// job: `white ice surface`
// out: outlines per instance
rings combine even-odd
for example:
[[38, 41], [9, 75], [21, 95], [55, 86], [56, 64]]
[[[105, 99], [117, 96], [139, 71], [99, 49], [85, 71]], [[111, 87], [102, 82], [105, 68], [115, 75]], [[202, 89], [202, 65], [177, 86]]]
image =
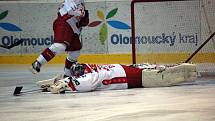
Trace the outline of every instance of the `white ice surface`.
[[28, 65], [0, 65], [0, 120], [3, 121], [215, 121], [215, 77], [200, 78], [193, 83], [180, 86], [157, 88], [145, 88], [122, 90], [101, 91], [85, 93], [69, 93], [58, 95], [59, 94], [39, 93], [28, 94], [16, 97], [12, 95], [16, 86], [24, 86], [23, 91], [39, 88], [34, 84], [38, 80], [50, 78], [63, 71], [63, 65], [51, 65], [45, 66], [39, 74], [35, 75], [31, 74], [28, 70]]

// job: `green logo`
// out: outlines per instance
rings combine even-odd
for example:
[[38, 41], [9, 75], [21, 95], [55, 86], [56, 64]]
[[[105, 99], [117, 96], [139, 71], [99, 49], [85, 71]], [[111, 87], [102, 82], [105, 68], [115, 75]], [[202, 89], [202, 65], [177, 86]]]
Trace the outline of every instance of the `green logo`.
[[130, 29], [130, 26], [125, 23], [124, 23], [120, 21], [114, 20], [110, 20], [111, 18], [115, 16], [118, 10], [118, 8], [116, 8], [112, 10], [105, 16], [104, 12], [100, 10], [97, 11], [97, 17], [101, 20], [91, 22], [88, 26], [89, 27], [95, 27], [101, 24], [100, 30], [99, 33], [99, 39], [102, 45], [104, 45], [106, 40], [107, 40], [108, 32], [108, 25], [109, 25], [114, 28], [119, 29], [125, 30]]

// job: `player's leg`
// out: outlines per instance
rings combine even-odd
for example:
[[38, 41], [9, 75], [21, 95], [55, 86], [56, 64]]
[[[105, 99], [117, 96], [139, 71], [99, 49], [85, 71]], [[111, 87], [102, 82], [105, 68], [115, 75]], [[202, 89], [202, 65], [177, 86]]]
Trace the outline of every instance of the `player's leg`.
[[194, 64], [182, 63], [184, 64], [181, 64], [173, 66], [166, 66], [166, 68], [165, 69], [161, 71], [160, 69], [146, 69], [142, 71], [142, 81], [143, 87], [154, 87], [171, 86], [176, 85], [181, 83], [184, 82], [192, 81], [196, 79], [197, 77], [196, 65]]
[[36, 73], [40, 72], [40, 70], [41, 66], [49, 61], [58, 53], [60, 53], [65, 52], [65, 51], [70, 45], [70, 41], [72, 37], [71, 37], [72, 35], [70, 34], [73, 34], [70, 26], [66, 21], [66, 18], [60, 17], [58, 17], [54, 22], [53, 26], [54, 34], [54, 44], [50, 45], [52, 46], [48, 48], [43, 51], [40, 55], [35, 62], [32, 63], [32, 66], [30, 70], [35, 74]]
[[68, 42], [70, 43], [66, 50], [68, 53], [68, 55], [65, 61], [64, 74], [65, 77], [71, 76], [72, 75], [70, 69], [72, 65], [77, 63], [77, 60], [80, 55], [80, 51], [82, 47], [82, 44], [79, 39], [79, 36], [76, 34], [71, 30], [71, 34], [70, 34], [71, 36]]
[[128, 85], [128, 88], [141, 88], [142, 86], [142, 69], [134, 67], [122, 65], [122, 66], [125, 71]]
[[70, 51], [69, 50], [68, 55], [65, 61], [64, 73], [64, 77], [67, 77], [72, 76], [71, 69], [72, 65], [77, 63], [77, 60], [80, 55], [80, 51]]
[[61, 43], [56, 43], [52, 44], [49, 48], [46, 48], [32, 64], [31, 68], [30, 69], [34, 74], [40, 72], [40, 69], [42, 66], [43, 65], [50, 61], [51, 59], [55, 57], [56, 54], [59, 54], [65, 52], [66, 47], [65, 44]]

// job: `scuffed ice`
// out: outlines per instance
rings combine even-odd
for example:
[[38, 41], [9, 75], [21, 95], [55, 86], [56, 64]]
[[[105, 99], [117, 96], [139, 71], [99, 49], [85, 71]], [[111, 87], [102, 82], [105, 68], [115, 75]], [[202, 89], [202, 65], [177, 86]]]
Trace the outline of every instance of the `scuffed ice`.
[[0, 65], [0, 116], [2, 121], [37, 121], [41, 120], [50, 121], [135, 121], [201, 121], [215, 121], [215, 97], [213, 93], [215, 92], [215, 77], [200, 78], [194, 82], [181, 84], [181, 85], [172, 87], [154, 88], [145, 88], [122, 90], [101, 91], [85, 93], [72, 93], [68, 92], [62, 95], [46, 93], [34, 93], [16, 97], [12, 95], [16, 86], [24, 86], [23, 90], [29, 90], [38, 88], [35, 84], [36, 81], [50, 78], [63, 71], [63, 65], [49, 65], [42, 68], [42, 72], [37, 75], [32, 75], [28, 70], [28, 65]]

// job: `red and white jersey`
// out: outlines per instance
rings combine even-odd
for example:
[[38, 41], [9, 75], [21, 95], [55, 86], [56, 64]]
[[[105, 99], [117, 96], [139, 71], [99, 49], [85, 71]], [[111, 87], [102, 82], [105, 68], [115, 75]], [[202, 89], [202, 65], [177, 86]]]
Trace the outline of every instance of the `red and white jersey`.
[[71, 79], [71, 77], [68, 77], [66, 80], [73, 91], [82, 92], [97, 90], [104, 90], [123, 89], [127, 89], [128, 87], [126, 75], [125, 71], [121, 65], [119, 64], [100, 65], [92, 64], [87, 64], [85, 69], [86, 73], [80, 77]]
[[81, 17], [84, 17], [85, 13], [85, 7], [84, 0], [64, 0], [64, 1], [61, 5], [59, 9], [59, 12], [61, 16], [67, 15], [71, 15], [72, 17], [67, 20], [67, 22], [72, 28], [74, 32], [75, 33], [79, 35], [80, 35], [81, 28], [79, 28], [76, 26], [78, 22], [79, 22]]

